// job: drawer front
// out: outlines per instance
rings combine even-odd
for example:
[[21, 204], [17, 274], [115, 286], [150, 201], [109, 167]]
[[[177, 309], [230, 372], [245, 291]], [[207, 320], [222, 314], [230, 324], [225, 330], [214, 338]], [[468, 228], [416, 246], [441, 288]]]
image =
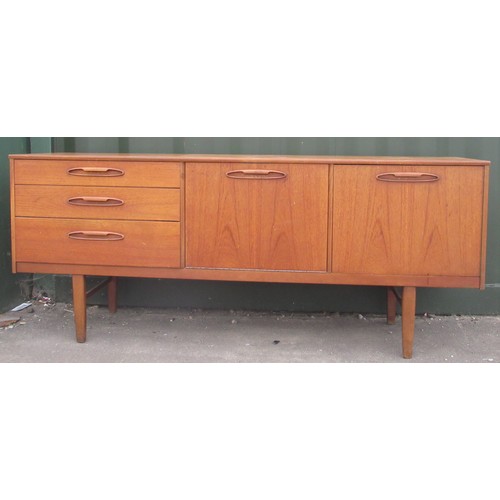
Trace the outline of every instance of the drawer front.
[[451, 166], [428, 167], [390, 166], [344, 166], [336, 165], [334, 169], [333, 252], [333, 272], [395, 275], [480, 276], [481, 259], [484, 171], [481, 167]]
[[59, 160], [55, 159], [43, 160], [16, 159], [14, 170], [14, 184], [108, 186], [155, 187], [167, 187], [176, 188], [180, 187], [181, 169], [181, 163], [165, 162], [108, 161], [98, 160]]
[[180, 221], [180, 190], [176, 189], [154, 188], [126, 188], [104, 187], [74, 186], [51, 186], [17, 185], [15, 189], [15, 210], [17, 216], [26, 217], [45, 217], [99, 219], [149, 220]]
[[41, 263], [151, 267], [180, 267], [180, 222], [144, 222], [97, 220], [16, 218], [15, 238], [16, 242], [16, 261], [21, 262], [32, 262]]

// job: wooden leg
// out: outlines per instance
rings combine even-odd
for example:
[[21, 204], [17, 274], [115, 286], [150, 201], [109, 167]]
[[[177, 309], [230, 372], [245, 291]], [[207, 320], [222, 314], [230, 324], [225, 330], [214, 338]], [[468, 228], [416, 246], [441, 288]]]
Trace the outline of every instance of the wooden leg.
[[416, 287], [404, 287], [402, 295], [402, 335], [403, 357], [406, 359], [412, 359], [412, 354], [414, 333], [416, 302]]
[[74, 320], [75, 320], [76, 338], [77, 342], [82, 343], [86, 341], [86, 295], [85, 276], [81, 275], [72, 275], [73, 298]]
[[117, 277], [111, 277], [109, 282], [107, 286], [108, 307], [109, 313], [116, 313], [117, 307]]
[[395, 323], [396, 319], [397, 298], [393, 288], [388, 286], [387, 291], [387, 323], [391, 325]]

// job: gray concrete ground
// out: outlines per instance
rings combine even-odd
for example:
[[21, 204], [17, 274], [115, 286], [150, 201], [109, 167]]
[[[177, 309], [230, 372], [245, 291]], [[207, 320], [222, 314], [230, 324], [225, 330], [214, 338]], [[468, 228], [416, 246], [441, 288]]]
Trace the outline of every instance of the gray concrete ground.
[[122, 308], [112, 316], [105, 307], [92, 306], [88, 308], [88, 322], [87, 343], [76, 344], [73, 327], [73, 314], [70, 305], [60, 304], [46, 306], [36, 303], [31, 309], [16, 313], [23, 317], [15, 326], [0, 329], [0, 362], [406, 362], [500, 362], [500, 317], [442, 316], [416, 317], [414, 355], [411, 361], [401, 358], [401, 332], [400, 317], [395, 325], [387, 325], [384, 317], [343, 314], [264, 313], [240, 311], [215, 311], [127, 308]]

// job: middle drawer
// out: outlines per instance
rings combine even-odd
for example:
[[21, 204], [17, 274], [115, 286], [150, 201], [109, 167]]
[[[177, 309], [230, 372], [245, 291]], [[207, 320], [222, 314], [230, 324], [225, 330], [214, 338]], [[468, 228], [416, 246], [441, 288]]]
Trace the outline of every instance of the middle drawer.
[[180, 221], [180, 189], [156, 188], [65, 186], [16, 185], [15, 190], [15, 208], [17, 216], [26, 217], [52, 217], [98, 219], [147, 220], [170, 221]]

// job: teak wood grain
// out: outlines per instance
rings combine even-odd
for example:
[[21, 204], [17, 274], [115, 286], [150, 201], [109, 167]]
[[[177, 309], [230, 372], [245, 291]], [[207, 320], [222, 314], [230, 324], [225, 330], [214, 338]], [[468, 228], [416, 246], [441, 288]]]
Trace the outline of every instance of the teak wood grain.
[[431, 173], [437, 175], [439, 180], [432, 182], [384, 182], [377, 179], [377, 175], [388, 172], [387, 167], [371, 166], [335, 166], [333, 249], [333, 272], [348, 273], [467, 276], [480, 276], [482, 241], [483, 195], [483, 171], [474, 167], [433, 167], [419, 168], [402, 166], [389, 171]]
[[228, 269], [141, 267], [132, 267], [109, 265], [51, 264], [36, 262], [17, 262], [17, 272], [29, 272], [59, 274], [71, 274], [76, 271], [86, 275], [160, 278], [198, 280], [214, 280], [252, 282], [279, 283], [327, 284], [344, 285], [407, 286], [440, 288], [444, 287], [459, 288], [480, 288], [480, 277], [454, 276], [431, 276], [377, 275], [350, 273], [351, 274], [323, 272], [293, 271], [294, 272], [262, 270]]
[[484, 287], [485, 277], [489, 161], [462, 158], [190, 155], [48, 154], [42, 155], [10, 155], [13, 272], [73, 274], [76, 340], [86, 341], [85, 275], [114, 277], [108, 282], [109, 310], [116, 310], [116, 276], [293, 283], [376, 285], [389, 287], [387, 308], [389, 324], [396, 320], [396, 296], [392, 287], [402, 286], [402, 341], [404, 358], [412, 357], [416, 295], [416, 287]]
[[387, 323], [391, 325], [395, 323], [396, 319], [397, 307], [397, 296], [393, 287], [387, 287]]
[[[219, 164], [187, 163], [186, 168], [186, 267], [321, 271], [326, 271], [327, 266], [328, 218], [328, 165], [258, 164]], [[282, 172], [287, 177], [274, 179], [262, 178], [229, 178], [226, 173], [241, 169], [263, 171], [269, 170]]]
[[484, 290], [486, 282], [486, 261], [487, 239], [488, 211], [489, 189], [489, 174], [490, 166], [486, 165], [483, 170], [484, 187], [483, 198], [482, 225], [481, 229], [482, 237], [481, 265], [481, 271], [480, 275], [481, 277], [480, 288]]
[[[25, 218], [18, 217], [16, 221], [16, 234], [17, 260], [23, 262], [38, 262], [62, 264], [84, 264], [145, 267], [180, 267], [180, 228], [178, 222], [125, 221], [107, 220]], [[96, 231], [117, 233], [124, 236], [121, 240], [101, 241], [70, 239], [69, 234], [75, 232], [94, 232]]]
[[100, 162], [115, 161], [123, 164], [136, 161], [149, 163], [153, 166], [159, 162], [186, 162], [217, 163], [277, 163], [310, 164], [393, 165], [452, 165], [456, 166], [471, 165], [482, 167], [491, 163], [487, 160], [455, 157], [386, 156], [345, 156], [313, 155], [245, 155], [215, 154], [148, 154], [126, 153], [46, 153], [44, 154], [17, 154], [9, 155], [10, 158], [18, 160], [41, 160], [102, 161]]
[[16, 242], [16, 214], [15, 191], [15, 160], [11, 158], [9, 160], [10, 184], [10, 214], [11, 236], [11, 246], [12, 266], [11, 268], [13, 273], [17, 273], [17, 265]]
[[403, 356], [406, 360], [412, 358], [413, 348], [414, 332], [416, 305], [416, 287], [404, 287], [402, 294], [402, 346]]
[[[16, 178], [16, 184], [45, 185], [77, 185], [81, 186], [150, 187], [165, 187], [180, 188], [180, 163], [160, 162], [155, 162], [154, 169], [148, 162], [132, 161], [127, 162], [117, 161], [80, 160], [76, 159], [69, 160], [47, 159], [23, 159], [15, 160]], [[106, 177], [96, 173], [89, 172], [85, 175], [70, 175], [67, 171], [80, 168], [85, 169], [112, 169], [116, 171], [123, 171], [123, 175]]]
[[[18, 185], [15, 189], [15, 211], [17, 216], [32, 217], [87, 218], [106, 219], [176, 221], [180, 220], [180, 189], [152, 188], [130, 188], [75, 186], [50, 186]], [[121, 205], [107, 205], [109, 199], [113, 202], [122, 202]]]
[[73, 304], [75, 328], [76, 338], [77, 342], [82, 343], [86, 341], [86, 291], [85, 276], [76, 274], [72, 274]]

